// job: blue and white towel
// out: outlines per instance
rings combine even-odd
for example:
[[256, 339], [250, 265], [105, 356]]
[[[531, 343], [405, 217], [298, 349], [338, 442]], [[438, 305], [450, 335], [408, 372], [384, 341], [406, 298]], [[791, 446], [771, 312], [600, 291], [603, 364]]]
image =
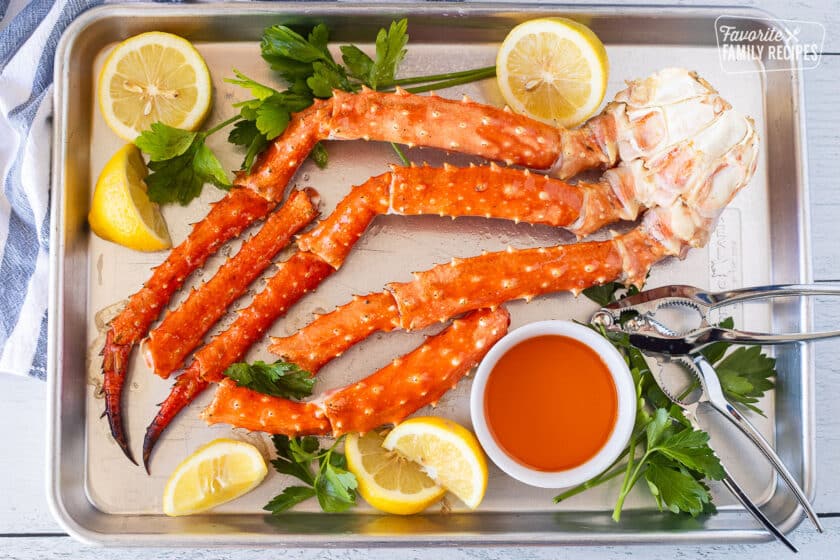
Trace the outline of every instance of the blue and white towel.
[[103, 0], [0, 0], [0, 186], [0, 347], [0, 372], [46, 378], [46, 353], [49, 216], [49, 171], [52, 105], [52, 80], [55, 49], [62, 32], [75, 17], [90, 7], [101, 4]]
[[56, 46], [65, 28], [81, 13], [106, 0], [0, 0], [0, 373], [27, 375], [41, 379], [46, 378], [46, 362], [49, 214], [49, 172], [52, 106], [52, 78]]

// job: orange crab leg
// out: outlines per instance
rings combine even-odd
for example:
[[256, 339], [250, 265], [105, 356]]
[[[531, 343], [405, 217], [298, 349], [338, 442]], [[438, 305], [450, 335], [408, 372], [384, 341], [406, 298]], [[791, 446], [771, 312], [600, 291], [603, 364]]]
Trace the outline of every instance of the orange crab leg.
[[399, 313], [395, 302], [391, 293], [376, 293], [366, 296], [354, 296], [350, 302], [318, 318], [319, 329], [304, 328], [285, 338], [272, 338], [273, 345], [269, 346], [270, 351], [314, 374], [326, 363], [343, 352], [347, 348], [359, 342], [376, 331], [387, 332], [399, 327]]
[[[618, 158], [616, 119], [611, 112], [594, 117], [576, 130], [558, 129], [504, 109], [476, 103], [466, 98], [459, 101], [435, 96], [412, 95], [399, 88], [395, 93], [383, 93], [365, 89], [357, 95], [334, 90], [332, 99], [317, 102], [306, 121], [310, 132], [319, 140], [376, 140], [443, 149], [479, 156], [487, 159], [539, 169], [553, 168], [554, 175], [566, 179], [586, 169], [612, 167]], [[281, 194], [285, 183], [280, 177], [289, 166], [296, 168], [305, 155], [291, 151], [284, 135], [264, 151], [258, 158], [250, 174], [240, 174], [236, 181], [237, 186], [248, 187], [273, 199]]]
[[[576, 130], [558, 130], [502, 110], [474, 103], [465, 98], [459, 102], [435, 97], [418, 97], [399, 90], [393, 95], [366, 90], [356, 96], [337, 92], [331, 100], [317, 101], [308, 109], [294, 115], [285, 133], [260, 155], [250, 174], [240, 173], [235, 182], [237, 187], [247, 187], [273, 203], [281, 199], [287, 183], [316, 142], [325, 139], [347, 139], [386, 140], [458, 151], [537, 168], [551, 168], [555, 175], [566, 178], [584, 169], [612, 166], [620, 158], [627, 161], [654, 156], [681, 141], [689, 142], [730, 107], [710, 86], [694, 74], [680, 69], [667, 69], [643, 80], [631, 82], [602, 113]], [[128, 322], [137, 326], [139, 333], [129, 343], [122, 332], [109, 333], [103, 363], [106, 376], [106, 408], [115, 438], [130, 458], [121, 421], [120, 395], [126, 371], [114, 371], [120, 367], [124, 368], [131, 349], [172, 294], [168, 289], [172, 282], [164, 282], [151, 318], [144, 322], [129, 318]], [[175, 249], [168, 260], [183, 259], [178, 265], [189, 273], [203, 262]], [[217, 228], [200, 224], [195, 227], [215, 233], [219, 244], [227, 240]], [[236, 222], [242, 231], [249, 221], [244, 218]], [[184, 274], [171, 280], [183, 281]]]
[[222, 316], [226, 310], [269, 265], [276, 254], [287, 245], [293, 234], [305, 226], [318, 214], [310, 198], [318, 195], [313, 189], [305, 191], [295, 191], [281, 208], [270, 216], [257, 234], [243, 244], [238, 253], [227, 261], [210, 280], [196, 290], [175, 310], [167, 313], [162, 323], [150, 332], [143, 349], [147, 365], [158, 375], [165, 378], [182, 365], [184, 358], [199, 345], [204, 335]]
[[389, 331], [397, 327], [408, 330], [421, 329], [471, 310], [496, 306], [513, 299], [530, 299], [538, 295], [561, 291], [578, 292], [590, 286], [621, 279], [636, 283], [642, 282], [651, 266], [670, 252], [644, 230], [640, 228], [610, 240], [569, 244], [553, 247], [493, 252], [470, 258], [455, 259], [414, 275], [414, 281], [388, 284], [387, 291], [366, 296], [364, 300], [377, 302], [371, 313], [376, 320], [361, 320], [358, 311], [360, 304], [356, 300], [316, 319], [293, 335], [281, 338], [273, 338], [269, 351], [299, 365], [301, 361], [317, 370], [377, 330]]
[[300, 248], [314, 253], [338, 269], [375, 216], [381, 214], [409, 215], [476, 216], [563, 227], [579, 236], [585, 236], [610, 223], [625, 217], [623, 206], [615, 196], [609, 182], [569, 184], [563, 181], [517, 169], [499, 167], [495, 165], [461, 168], [446, 165], [442, 168], [428, 167], [392, 167], [392, 171], [372, 178], [353, 189], [337, 206], [334, 212], [296, 240]]
[[268, 396], [237, 385], [232, 379], [225, 379], [219, 384], [214, 399], [202, 415], [209, 424], [224, 423], [254, 431], [260, 431], [286, 435], [293, 437], [308, 435], [325, 436], [331, 434], [330, 423], [318, 406], [310, 402], [300, 402], [278, 397]]
[[145, 335], [152, 324], [189, 275], [203, 264], [222, 244], [239, 235], [254, 222], [266, 216], [281, 198], [287, 183], [319, 139], [319, 128], [314, 124], [324, 119], [325, 105], [320, 102], [293, 116], [287, 129], [274, 145], [274, 149], [283, 149], [287, 165], [270, 170], [274, 187], [260, 190], [235, 187], [231, 192], [213, 206], [209, 214], [194, 226], [187, 239], [171, 251], [164, 262], [156, 268], [152, 276], [138, 292], [131, 296], [124, 310], [110, 323], [103, 352], [104, 390], [107, 416], [112, 436], [129, 459], [136, 464], [125, 435], [122, 412], [122, 391], [126, 375], [127, 362], [132, 349]]
[[496, 306], [513, 299], [529, 299], [542, 294], [563, 291], [577, 293], [588, 287], [623, 278], [641, 285], [652, 264], [666, 255], [666, 249], [640, 228], [610, 240], [563, 245], [555, 247], [505, 251], [485, 254], [470, 258], [456, 259], [423, 272], [414, 274], [414, 281], [388, 284], [387, 288], [392, 293], [399, 310], [400, 326], [405, 329], [420, 329], [472, 309]]
[[126, 440], [122, 416], [122, 391], [125, 379], [129, 355], [176, 291], [182, 286], [187, 276], [200, 266], [226, 241], [237, 236], [254, 221], [264, 216], [271, 209], [272, 204], [252, 191], [244, 189], [236, 189], [212, 207], [207, 217], [195, 225], [187, 239], [172, 251], [166, 260], [156, 268], [151, 278], [144, 284], [143, 288], [132, 296], [124, 309], [109, 325], [103, 355], [105, 409], [112, 436], [129, 459], [136, 463]]
[[486, 353], [507, 331], [510, 316], [503, 308], [492, 310], [479, 310], [453, 322], [446, 330], [428, 339], [421, 346], [357, 383], [329, 393], [312, 402], [297, 402], [287, 399], [263, 395], [237, 385], [230, 379], [221, 383], [212, 402], [202, 415], [209, 424], [226, 423], [256, 431], [289, 435], [340, 435], [351, 431], [364, 432], [382, 425], [398, 422], [424, 406], [435, 403], [480, 361]]
[[507, 311], [500, 307], [495, 310], [478, 310], [453, 323], [440, 334], [429, 338], [424, 344], [410, 353], [394, 360], [388, 365], [359, 382], [328, 394], [324, 400], [325, 414], [332, 424], [334, 436], [350, 432], [365, 432], [385, 424], [397, 423], [424, 406], [435, 403], [477, 364], [490, 348], [507, 332], [509, 317]]
[[278, 266], [278, 270], [248, 307], [240, 312], [232, 325], [195, 353], [192, 363], [178, 378], [172, 392], [162, 404], [155, 418], [147, 429], [143, 447], [143, 460], [148, 472], [151, 452], [160, 435], [179, 412], [212, 382], [218, 382], [224, 378], [223, 373], [228, 366], [240, 360], [254, 343], [261, 338], [274, 321], [303, 296], [314, 288], [327, 276], [335, 270], [311, 253], [299, 252]]

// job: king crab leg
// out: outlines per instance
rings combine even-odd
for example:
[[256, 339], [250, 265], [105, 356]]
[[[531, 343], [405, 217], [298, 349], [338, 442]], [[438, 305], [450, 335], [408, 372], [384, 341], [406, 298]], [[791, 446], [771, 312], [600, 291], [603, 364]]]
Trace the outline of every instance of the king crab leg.
[[174, 249], [163, 263], [156, 268], [151, 278], [144, 284], [143, 288], [132, 296], [123, 310], [108, 326], [102, 366], [104, 377], [105, 412], [112, 436], [129, 460], [136, 463], [127, 442], [123, 425], [122, 404], [122, 395], [130, 353], [174, 294], [183, 284], [187, 276], [200, 266], [226, 241], [239, 235], [248, 225], [266, 215], [271, 208], [271, 203], [254, 192], [246, 189], [236, 189], [214, 206], [206, 218], [195, 225], [187, 240]]
[[315, 219], [317, 211], [310, 198], [318, 196], [313, 189], [293, 192], [283, 206], [269, 217], [258, 233], [244, 243], [238, 253], [227, 261], [210, 280], [192, 292], [189, 296], [177, 309], [167, 313], [162, 323], [151, 331], [143, 346], [146, 363], [157, 375], [166, 378], [181, 365], [188, 354], [198, 346], [206, 333], [223, 315], [226, 310], [269, 265], [276, 254], [288, 244], [293, 234]]
[[310, 402], [297, 402], [287, 399], [263, 395], [239, 386], [229, 378], [221, 383], [211, 404], [202, 414], [209, 424], [222, 422], [251, 430], [292, 436], [305, 435], [332, 435], [336, 437], [347, 432], [365, 432], [385, 424], [397, 423], [424, 406], [433, 405], [477, 364], [486, 353], [507, 331], [510, 316], [503, 308], [493, 310], [478, 310], [453, 323], [439, 334], [429, 338], [418, 348], [356, 383], [320, 396]]
[[[209, 214], [194, 226], [187, 239], [175, 248], [157, 268], [141, 290], [132, 295], [123, 311], [109, 324], [103, 354], [103, 385], [106, 406], [105, 411], [112, 436], [127, 457], [136, 464], [124, 431], [122, 408], [122, 395], [130, 353], [190, 274], [203, 265], [207, 258], [229, 240], [240, 235], [251, 224], [265, 217], [282, 197], [275, 191], [275, 198], [263, 196], [253, 189], [235, 188], [213, 206]], [[296, 171], [298, 166], [317, 142], [318, 127], [311, 124], [323, 120], [324, 105], [318, 103], [294, 116], [282, 138], [287, 157], [296, 163], [274, 171], [275, 180], [284, 186]]]

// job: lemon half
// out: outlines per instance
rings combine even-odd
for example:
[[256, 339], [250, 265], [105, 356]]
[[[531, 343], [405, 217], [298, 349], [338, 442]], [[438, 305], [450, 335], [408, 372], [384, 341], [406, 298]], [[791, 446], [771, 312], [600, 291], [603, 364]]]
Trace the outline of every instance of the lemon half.
[[469, 430], [454, 422], [438, 417], [416, 417], [408, 420], [398, 425], [388, 434], [383, 443], [384, 448], [398, 452], [403, 456], [423, 466], [423, 470], [438, 484], [454, 494], [471, 509], [477, 508], [481, 502], [486, 491], [488, 476], [486, 459], [477, 439]]
[[163, 500], [163, 509], [165, 514], [171, 516], [179, 516], [202, 512], [232, 500], [245, 494], [257, 486], [265, 477], [268, 471], [265, 461], [260, 452], [253, 445], [240, 441], [222, 438], [213, 441], [201, 447], [181, 463], [169, 478], [164, 491]]
[[609, 66], [605, 47], [598, 37], [586, 26], [566, 18], [545, 18], [527, 21], [517, 26], [507, 35], [497, 54], [497, 81], [505, 101], [514, 111], [555, 126], [570, 127], [576, 126], [595, 113], [602, 101], [606, 90]]
[[92, 231], [102, 238], [136, 250], [145, 251], [156, 251], [170, 248], [172, 245], [167, 227], [157, 205], [149, 200], [144, 179], [149, 173], [138, 148], [132, 144], [127, 144], [112, 156], [98, 178], [88, 218]]
[[132, 37], [117, 45], [107, 58], [98, 78], [98, 100], [104, 118], [109, 127], [124, 140], [133, 141], [154, 122], [159, 121], [170, 126], [190, 130], [198, 129], [210, 111], [212, 100], [212, 85], [209, 71], [203, 58], [190, 42], [179, 36], [162, 32], [147, 32]]
[[424, 473], [420, 465], [408, 460], [397, 453], [382, 448], [384, 437], [372, 431], [363, 435], [353, 434], [348, 435], [345, 441], [345, 452], [349, 470], [357, 477], [359, 493], [372, 506], [384, 512], [402, 515], [414, 514], [422, 511], [442, 498], [446, 490], [439, 486]]

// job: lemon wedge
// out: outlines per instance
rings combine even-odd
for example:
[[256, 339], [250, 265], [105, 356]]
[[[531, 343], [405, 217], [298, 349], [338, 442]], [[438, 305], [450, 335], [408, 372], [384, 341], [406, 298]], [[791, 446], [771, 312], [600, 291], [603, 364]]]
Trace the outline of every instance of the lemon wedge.
[[136, 250], [145, 251], [156, 251], [170, 248], [172, 245], [167, 227], [157, 205], [149, 200], [144, 179], [149, 173], [138, 148], [132, 144], [127, 144], [115, 153], [105, 166], [97, 181], [88, 218], [92, 231], [102, 238]]
[[497, 81], [506, 103], [516, 112], [555, 126], [570, 127], [576, 126], [595, 113], [602, 101], [606, 90], [609, 66], [605, 46], [587, 26], [565, 18], [544, 18], [527, 21], [514, 28], [506, 37], [497, 54]]
[[396, 451], [404, 457], [421, 465], [426, 473], [438, 484], [454, 494], [471, 509], [476, 509], [482, 501], [487, 486], [488, 474], [486, 459], [478, 441], [470, 431], [455, 422], [438, 417], [416, 417], [408, 420], [396, 426], [386, 437], [382, 445], [387, 450]]
[[147, 32], [132, 37], [117, 45], [105, 61], [98, 80], [98, 102], [105, 121], [118, 136], [128, 141], [134, 141], [138, 135], [156, 121], [178, 128], [196, 130], [203, 122], [210, 110], [212, 101], [212, 85], [209, 71], [203, 58], [190, 42], [179, 36], [162, 32]]
[[348, 469], [357, 477], [359, 494], [372, 506], [387, 513], [406, 515], [417, 513], [425, 509], [442, 498], [446, 490], [439, 486], [424, 473], [420, 465], [410, 461], [395, 452], [382, 448], [383, 436], [372, 431], [363, 435], [353, 434], [348, 435], [345, 441], [345, 455], [347, 459]]
[[165, 488], [163, 498], [163, 509], [165, 514], [171, 516], [180, 516], [202, 512], [242, 496], [257, 486], [265, 477], [268, 471], [266, 464], [260, 452], [253, 445], [240, 441], [222, 438], [213, 441], [199, 448], [179, 465], [170, 477]]

